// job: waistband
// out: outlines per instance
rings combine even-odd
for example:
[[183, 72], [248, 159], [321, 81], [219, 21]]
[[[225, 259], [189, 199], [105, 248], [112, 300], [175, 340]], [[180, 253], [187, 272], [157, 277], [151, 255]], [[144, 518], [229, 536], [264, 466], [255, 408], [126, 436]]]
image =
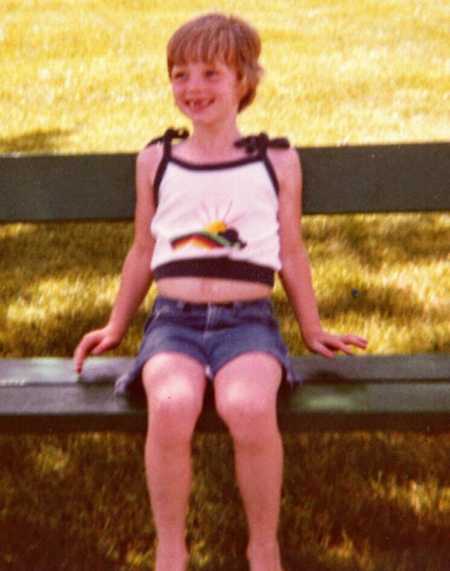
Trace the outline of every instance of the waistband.
[[207, 311], [213, 308], [222, 309], [228, 309], [232, 310], [237, 309], [241, 309], [246, 307], [269, 306], [271, 307], [271, 300], [268, 298], [260, 298], [252, 300], [229, 302], [199, 303], [186, 301], [162, 296], [157, 296], [155, 300], [155, 306], [158, 304], [171, 305], [184, 312], [201, 311]]

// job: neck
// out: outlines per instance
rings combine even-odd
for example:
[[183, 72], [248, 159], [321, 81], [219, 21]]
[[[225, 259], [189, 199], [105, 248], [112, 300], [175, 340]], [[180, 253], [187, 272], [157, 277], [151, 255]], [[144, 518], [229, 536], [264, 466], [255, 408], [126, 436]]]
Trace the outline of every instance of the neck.
[[191, 145], [203, 153], [211, 155], [219, 155], [232, 149], [235, 141], [241, 137], [239, 130], [235, 122], [233, 124], [207, 125], [194, 125], [191, 141]]

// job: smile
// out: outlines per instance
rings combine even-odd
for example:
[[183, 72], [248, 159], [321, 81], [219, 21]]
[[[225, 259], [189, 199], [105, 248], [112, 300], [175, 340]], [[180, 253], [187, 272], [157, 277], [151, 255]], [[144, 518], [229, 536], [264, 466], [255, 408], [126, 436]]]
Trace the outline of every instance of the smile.
[[186, 100], [186, 105], [193, 111], [202, 111], [210, 106], [214, 101], [213, 99], [193, 99], [189, 100]]

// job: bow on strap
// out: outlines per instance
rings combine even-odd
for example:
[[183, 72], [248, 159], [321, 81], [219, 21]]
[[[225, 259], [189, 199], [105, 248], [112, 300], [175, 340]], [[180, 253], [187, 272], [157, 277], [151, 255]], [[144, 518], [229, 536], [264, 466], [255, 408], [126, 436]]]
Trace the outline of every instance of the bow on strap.
[[174, 139], [185, 139], [189, 136], [189, 132], [186, 128], [178, 129], [168, 128], [163, 136], [158, 137], [153, 139], [149, 142], [147, 146], [158, 143], [162, 142], [169, 141], [169, 142]]
[[278, 138], [270, 139], [267, 134], [263, 132], [258, 135], [253, 135], [242, 138], [235, 142], [234, 145], [239, 148], [245, 148], [247, 154], [251, 154], [257, 151], [264, 153], [268, 147], [271, 148], [286, 149], [290, 147], [290, 144], [287, 138]]

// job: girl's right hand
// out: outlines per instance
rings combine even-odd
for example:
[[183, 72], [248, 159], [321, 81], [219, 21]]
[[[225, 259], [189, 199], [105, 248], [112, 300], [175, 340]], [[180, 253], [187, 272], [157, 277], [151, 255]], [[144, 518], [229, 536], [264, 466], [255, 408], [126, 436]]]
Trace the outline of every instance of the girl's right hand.
[[99, 355], [118, 346], [122, 340], [122, 336], [113, 331], [111, 327], [107, 325], [103, 328], [96, 330], [94, 330], [84, 335], [74, 352], [74, 368], [77, 373], [81, 373], [85, 359], [90, 354], [95, 355]]

